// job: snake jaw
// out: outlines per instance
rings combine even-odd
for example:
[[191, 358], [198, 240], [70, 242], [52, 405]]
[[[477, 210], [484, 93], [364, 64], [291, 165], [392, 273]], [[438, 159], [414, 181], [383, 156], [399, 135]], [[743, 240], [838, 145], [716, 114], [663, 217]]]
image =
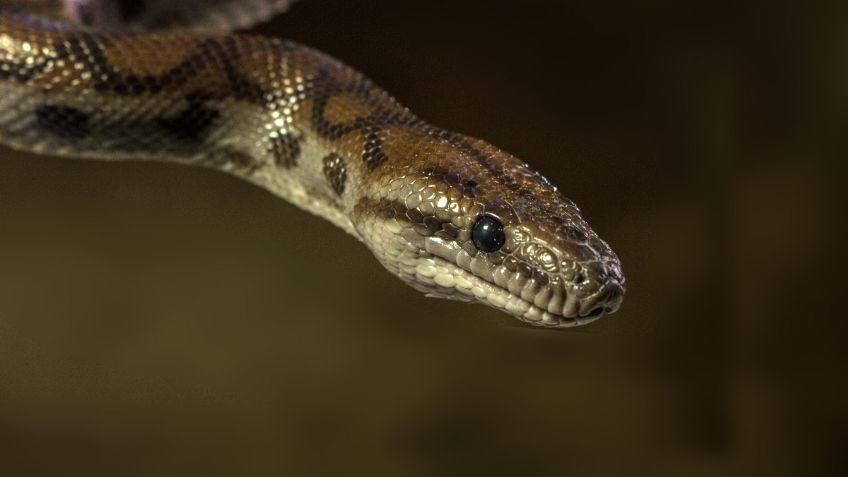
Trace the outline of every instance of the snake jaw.
[[[602, 302], [609, 303], [608, 298], [614, 294], [617, 301], [614, 308], [604, 307], [592, 307], [592, 312], [587, 314], [567, 315], [563, 312], [550, 312], [548, 307], [543, 307], [510, 290], [512, 284], [516, 283], [515, 278], [509, 279], [506, 287], [483, 279], [439, 257], [430, 257], [416, 264], [414, 277], [400, 275], [407, 284], [431, 297], [467, 302], [476, 302], [505, 312], [525, 323], [536, 326], [551, 328], [568, 328], [592, 323], [608, 313], [615, 311], [620, 303], [622, 295], [614, 285], [605, 287], [587, 298], [596, 304]], [[524, 289], [533, 288], [528, 283]], [[579, 309], [585, 307], [578, 304]]]
[[[384, 222], [377, 220], [364, 227], [363, 232], [390, 238], [378, 242], [385, 246], [373, 250], [382, 263], [409, 285], [431, 297], [467, 302], [476, 302], [503, 311], [528, 324], [551, 328], [565, 328], [588, 324], [618, 309], [622, 300], [624, 289], [617, 259], [606, 260], [596, 253], [593, 260], [581, 262], [558, 259], [563, 253], [533, 237], [528, 228], [522, 228], [521, 233], [511, 230], [506, 231], [509, 238], [502, 251], [487, 253], [476, 251], [469, 244], [470, 240], [462, 240], [467, 234], [459, 233], [455, 240], [441, 236], [421, 234], [422, 228], [392, 220]], [[524, 241], [515, 241], [515, 236], [524, 237]]]

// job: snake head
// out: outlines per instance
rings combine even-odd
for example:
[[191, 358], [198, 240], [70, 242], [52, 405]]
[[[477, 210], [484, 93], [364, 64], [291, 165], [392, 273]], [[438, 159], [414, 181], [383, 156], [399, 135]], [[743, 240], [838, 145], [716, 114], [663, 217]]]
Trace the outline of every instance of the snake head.
[[421, 159], [390, 170], [383, 178], [375, 195], [357, 205], [354, 217], [372, 216], [375, 220], [360, 221], [360, 232], [368, 235], [372, 249], [383, 264], [410, 285], [430, 296], [484, 304], [504, 311], [527, 323], [549, 327], [570, 327], [591, 322], [618, 309], [622, 301], [626, 286], [619, 259], [611, 249], [589, 226], [574, 203], [565, 197], [546, 179], [512, 156], [484, 142], [446, 133], [437, 144], [431, 144]]

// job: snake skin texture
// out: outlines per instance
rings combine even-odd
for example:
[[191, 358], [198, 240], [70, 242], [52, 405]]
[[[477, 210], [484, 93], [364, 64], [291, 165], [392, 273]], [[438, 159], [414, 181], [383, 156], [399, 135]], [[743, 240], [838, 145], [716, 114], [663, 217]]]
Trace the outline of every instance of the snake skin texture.
[[[171, 161], [213, 168], [238, 176], [336, 224], [362, 241], [388, 270], [428, 296], [487, 304], [534, 325], [559, 328], [587, 323], [619, 308], [626, 285], [617, 256], [583, 219], [577, 207], [544, 178], [521, 161], [483, 141], [440, 129], [421, 120], [358, 72], [313, 49], [286, 40], [228, 33], [114, 32], [123, 23], [152, 29], [158, 25], [134, 20], [161, 17], [141, 3], [127, 11], [127, 2], [113, 1], [111, 15], [86, 15], [102, 1], [18, 1], [0, 8], [0, 143], [17, 149], [52, 155], [109, 160], [137, 159]], [[284, 8], [286, 2], [254, 0], [246, 4], [265, 3], [265, 17]], [[237, 27], [260, 19], [255, 16], [236, 22]], [[48, 20], [31, 11], [65, 21]]]

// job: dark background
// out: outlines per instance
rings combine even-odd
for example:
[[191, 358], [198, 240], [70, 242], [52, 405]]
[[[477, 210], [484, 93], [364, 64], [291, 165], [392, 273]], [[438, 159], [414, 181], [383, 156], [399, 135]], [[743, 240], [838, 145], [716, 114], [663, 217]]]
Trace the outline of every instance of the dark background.
[[846, 157], [848, 10], [839, 2], [791, 7], [773, 3], [693, 1], [429, 2], [301, 0], [290, 12], [255, 30], [312, 45], [363, 71], [421, 116], [440, 126], [485, 139], [531, 163], [580, 205], [590, 222], [621, 256], [629, 288], [621, 311], [585, 328], [561, 333], [527, 328], [488, 308], [425, 298], [385, 272], [364, 247], [328, 224], [246, 183], [219, 173], [167, 164], [86, 162], [31, 156], [0, 148], [0, 452], [5, 466], [65, 474], [155, 475], [197, 473], [230, 475], [360, 473], [387, 475], [643, 473], [647, 475], [811, 475], [844, 461], [845, 397], [840, 388], [839, 292], [826, 291], [844, 255], [829, 215], [838, 199], [828, 161]]

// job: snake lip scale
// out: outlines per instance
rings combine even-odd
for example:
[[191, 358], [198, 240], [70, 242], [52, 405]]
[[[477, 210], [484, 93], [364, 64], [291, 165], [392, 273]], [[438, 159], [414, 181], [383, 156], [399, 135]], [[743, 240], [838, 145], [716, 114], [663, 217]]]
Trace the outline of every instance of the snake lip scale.
[[578, 207], [546, 179], [522, 161], [484, 141], [441, 129], [418, 117], [359, 72], [314, 49], [286, 40], [229, 32], [269, 18], [289, 6], [286, 0], [149, 0], [140, 3], [117, 0], [0, 0], [0, 144], [21, 150], [60, 156], [108, 160], [159, 160], [208, 167], [240, 177], [334, 223], [366, 245], [386, 269], [428, 296], [488, 305], [535, 326], [565, 328], [589, 323], [619, 308], [627, 286], [618, 257], [587, 223]]
[[[615, 302], [616, 298], [609, 300], [612, 304], [593, 308], [586, 314], [569, 317], [552, 313], [537, 306], [533, 303], [511, 294], [508, 289], [492, 284], [472, 275], [469, 279], [473, 289], [485, 290], [486, 294], [479, 297], [489, 301], [497, 308], [504, 308], [519, 320], [532, 325], [559, 328], [568, 328], [588, 324], [597, 320], [607, 313], [614, 311], [620, 305]], [[619, 291], [606, 289], [598, 292], [594, 298], [599, 301], [603, 293], [623, 293]], [[438, 259], [443, 263], [448, 266], [447, 262]]]

